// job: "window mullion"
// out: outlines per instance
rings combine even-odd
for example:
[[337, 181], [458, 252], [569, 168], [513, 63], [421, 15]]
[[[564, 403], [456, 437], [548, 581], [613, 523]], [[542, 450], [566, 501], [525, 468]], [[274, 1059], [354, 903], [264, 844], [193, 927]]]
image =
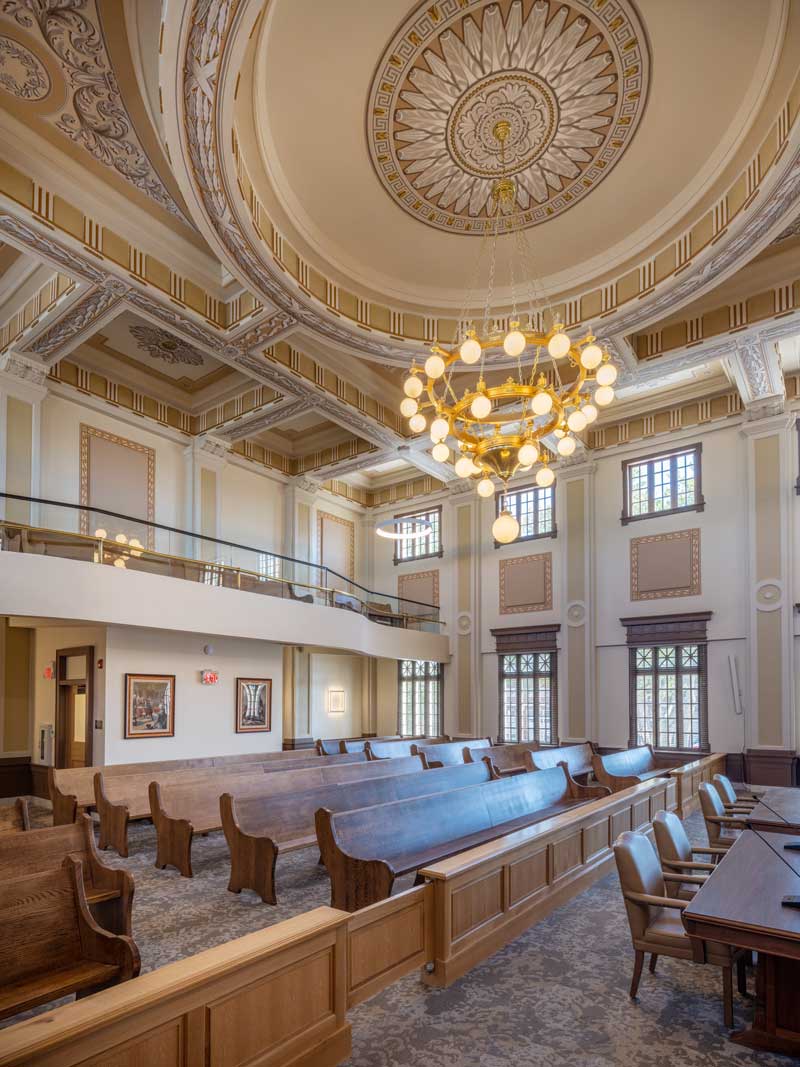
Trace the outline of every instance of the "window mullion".
[[660, 719], [659, 712], [660, 705], [659, 696], [659, 676], [660, 672], [657, 666], [657, 649], [654, 648], [654, 664], [652, 673], [653, 681], [652, 734], [654, 741], [654, 748], [659, 748], [660, 732], [659, 723]]
[[673, 510], [677, 507], [677, 479], [678, 475], [677, 456], [673, 455], [670, 460], [670, 476], [671, 482], [670, 486], [671, 490], [670, 497], [670, 505]]

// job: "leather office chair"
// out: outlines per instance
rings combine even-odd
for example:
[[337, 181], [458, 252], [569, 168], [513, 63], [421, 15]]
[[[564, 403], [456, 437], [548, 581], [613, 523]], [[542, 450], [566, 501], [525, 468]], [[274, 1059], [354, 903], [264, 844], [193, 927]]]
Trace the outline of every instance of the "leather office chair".
[[[726, 849], [718, 846], [699, 847], [691, 844], [681, 821], [673, 812], [658, 811], [653, 820], [653, 826], [656, 844], [662, 867], [665, 871], [692, 874], [696, 874], [704, 880], [713, 869], [721, 856], [725, 854]], [[709, 856], [707, 860], [695, 860], [694, 855]]]
[[721, 774], [715, 774], [713, 780], [714, 784], [727, 811], [749, 812], [759, 802], [758, 798], [750, 793], [737, 794], [730, 779], [726, 776]]
[[727, 850], [737, 839], [741, 830], [746, 828], [747, 824], [745, 820], [727, 812], [716, 787], [710, 783], [702, 782], [699, 786], [699, 797], [702, 812], [710, 845], [723, 848]]
[[690, 876], [662, 872], [655, 850], [644, 834], [627, 831], [621, 834], [614, 845], [614, 854], [626, 908], [635, 955], [634, 970], [630, 990], [630, 997], [636, 999], [646, 953], [651, 953], [650, 972], [654, 973], [659, 954], [722, 967], [724, 1022], [729, 1029], [733, 1026], [732, 966], [736, 961], [739, 991], [745, 990], [746, 974], [743, 955], [722, 944], [691, 939], [683, 926], [680, 913], [688, 904], [687, 900], [668, 896], [666, 885], [685, 882]]

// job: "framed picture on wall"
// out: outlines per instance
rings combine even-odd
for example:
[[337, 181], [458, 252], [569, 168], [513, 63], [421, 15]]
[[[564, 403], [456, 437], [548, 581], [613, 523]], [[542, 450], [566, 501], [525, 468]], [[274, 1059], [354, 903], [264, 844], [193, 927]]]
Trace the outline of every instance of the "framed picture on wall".
[[272, 679], [236, 678], [236, 732], [269, 732], [271, 728], [271, 701]]
[[175, 688], [175, 675], [168, 675], [125, 674], [125, 738], [160, 737], [174, 736]]

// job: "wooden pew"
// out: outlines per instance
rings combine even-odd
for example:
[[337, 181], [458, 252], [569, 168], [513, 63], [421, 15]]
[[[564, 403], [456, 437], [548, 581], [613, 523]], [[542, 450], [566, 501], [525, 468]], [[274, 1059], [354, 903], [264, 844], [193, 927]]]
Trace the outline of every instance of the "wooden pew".
[[546, 747], [531, 751], [529, 756], [525, 756], [525, 764], [527, 769], [532, 771], [545, 770], [565, 762], [568, 767], [571, 777], [583, 784], [588, 784], [590, 778], [593, 773], [593, 762], [594, 750], [592, 744], [588, 743], [568, 745], [550, 748]]
[[228, 890], [238, 893], [244, 888], [254, 889], [265, 903], [276, 904], [275, 867], [279, 851], [291, 851], [316, 845], [315, 812], [322, 807], [334, 812], [378, 805], [410, 797], [428, 795], [489, 781], [493, 778], [492, 769], [482, 764], [462, 765], [420, 774], [390, 775], [277, 796], [256, 796], [237, 799], [227, 792], [219, 799], [222, 825], [231, 854], [231, 874]]
[[465, 746], [463, 750], [464, 763], [472, 763], [488, 760], [499, 777], [528, 772], [524, 757], [525, 752], [538, 748], [538, 741], [525, 742], [474, 748]]
[[569, 780], [562, 767], [533, 774], [518, 775], [427, 797], [402, 800], [379, 806], [335, 813], [322, 808], [316, 814], [317, 835], [321, 853], [331, 878], [332, 906], [352, 912], [390, 896], [396, 878], [577, 806], [598, 795], [597, 788], [581, 786]]
[[31, 830], [23, 835], [0, 835], [0, 884], [14, 880], [22, 873], [26, 876], [61, 869], [66, 855], [81, 860], [84, 889], [89, 908], [100, 926], [114, 934], [131, 935], [131, 915], [134, 886], [133, 877], [125, 870], [112, 868], [103, 864], [96, 849], [91, 818], [84, 814], [78, 823]]
[[400, 734], [371, 737], [360, 737], [332, 739], [317, 739], [316, 744], [316, 749], [319, 754], [326, 755], [348, 752], [363, 752], [367, 741], [376, 742], [401, 740]]
[[166, 761], [157, 761], [76, 768], [48, 768], [50, 798], [53, 805], [53, 822], [57, 825], [76, 821], [79, 810], [91, 809], [94, 804], [94, 776], [98, 771], [103, 772], [106, 779], [124, 775], [157, 772], [167, 772], [173, 770], [228, 767], [251, 762], [268, 763], [275, 761], [277, 765], [298, 759], [308, 759], [311, 754], [308, 749], [259, 753], [247, 753], [225, 756], [199, 757]]
[[668, 776], [670, 767], [678, 765], [674, 764], [658, 767], [651, 744], [604, 755], [594, 754], [592, 758], [593, 770], [597, 780], [610, 788], [612, 792], [617, 792], [653, 778]]
[[0, 805], [0, 835], [30, 830], [30, 818], [28, 804], [26, 798], [17, 797], [12, 805]]
[[150, 809], [157, 836], [156, 867], [175, 866], [184, 877], [192, 877], [191, 844], [195, 833], [205, 834], [222, 828], [219, 798], [225, 792], [232, 793], [236, 799], [252, 796], [270, 797], [303, 792], [310, 789], [402, 773], [423, 772], [422, 763], [417, 756], [406, 760], [391, 761], [386, 764], [365, 762], [355, 765], [320, 767], [292, 770], [279, 774], [239, 775], [232, 781], [217, 777], [189, 785], [180, 783], [163, 787], [157, 782], [151, 782], [149, 789]]
[[128, 855], [128, 823], [151, 818], [149, 791], [150, 782], [156, 781], [163, 785], [189, 784], [198, 781], [204, 781], [222, 776], [227, 780], [243, 774], [278, 773], [322, 766], [337, 766], [341, 764], [366, 763], [366, 755], [362, 752], [322, 757], [315, 755], [289, 761], [269, 761], [263, 762], [247, 761], [214, 766], [162, 771], [154, 770], [145, 773], [106, 778], [105, 772], [99, 771], [95, 774], [94, 789], [94, 805], [99, 817], [99, 838], [98, 845], [100, 849], [113, 848], [124, 858]]
[[140, 963], [136, 946], [130, 937], [110, 933], [99, 926], [90, 913], [85, 894], [80, 861], [68, 855], [61, 867], [0, 883], [0, 1020], [72, 993], [82, 996], [134, 977], [139, 973]]
[[426, 742], [419, 742], [412, 745], [412, 754], [420, 755], [427, 769], [437, 768], [461, 764], [465, 762], [463, 753], [466, 748], [483, 750], [492, 746], [491, 738], [470, 739], [439, 744], [432, 746]]
[[446, 735], [439, 738], [404, 738], [393, 741], [384, 741], [368, 739], [365, 746], [365, 751], [369, 760], [374, 760], [404, 757], [416, 754], [412, 751], [416, 744], [423, 744], [429, 746], [448, 743], [450, 739]]

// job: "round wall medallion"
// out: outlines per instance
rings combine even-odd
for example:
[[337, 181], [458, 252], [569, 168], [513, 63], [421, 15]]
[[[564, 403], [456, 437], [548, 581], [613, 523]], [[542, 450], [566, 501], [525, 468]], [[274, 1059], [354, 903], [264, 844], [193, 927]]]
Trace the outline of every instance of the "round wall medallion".
[[782, 607], [783, 601], [783, 591], [781, 583], [777, 580], [767, 579], [757, 583], [755, 590], [755, 598], [758, 610], [763, 611], [772, 611], [777, 610]]
[[458, 614], [456, 622], [457, 633], [461, 636], [466, 636], [472, 633], [472, 615], [468, 612], [462, 612]]
[[47, 69], [34, 53], [15, 39], [5, 36], [0, 36], [0, 88], [18, 99], [30, 101], [40, 101], [47, 97], [51, 89], [51, 81]]
[[584, 624], [586, 619], [586, 604], [582, 601], [574, 601], [567, 604], [566, 614], [568, 626], [580, 626]]
[[[378, 65], [368, 99], [367, 130], [372, 163], [387, 192], [408, 212], [429, 225], [451, 232], [481, 235], [492, 227], [492, 185], [502, 173], [516, 176], [517, 204], [516, 227], [530, 227], [560, 214], [580, 200], [608, 174], [629, 144], [644, 110], [649, 78], [649, 55], [643, 29], [630, 0], [571, 0], [567, 3], [551, 0], [490, 2], [486, 0], [423, 0], [396, 33]], [[498, 121], [509, 125], [502, 160], [494, 130]]]

